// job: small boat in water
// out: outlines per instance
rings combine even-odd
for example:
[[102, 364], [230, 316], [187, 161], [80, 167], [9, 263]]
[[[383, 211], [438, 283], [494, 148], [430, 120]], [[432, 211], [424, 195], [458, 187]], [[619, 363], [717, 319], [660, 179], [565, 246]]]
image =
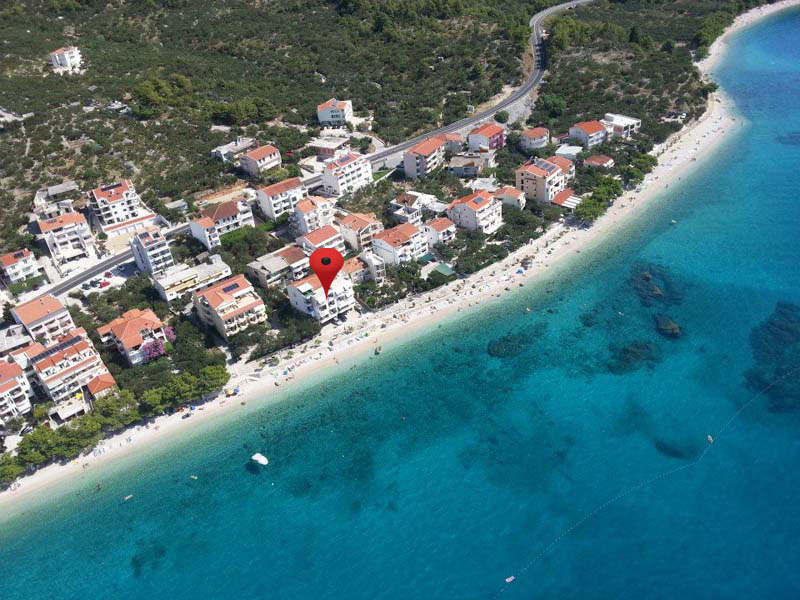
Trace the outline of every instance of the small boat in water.
[[126, 495], [128, 496], [124, 497], [124, 501], [127, 501], [133, 498], [133, 497], [132, 493], [131, 495]]
[[714, 439], [711, 434], [707, 435], [707, 440], [709, 444], [713, 444], [714, 443]]
[[256, 454], [252, 455], [251, 460], [263, 466], [267, 466], [269, 462], [267, 458], [263, 454], [259, 453], [254, 453]]

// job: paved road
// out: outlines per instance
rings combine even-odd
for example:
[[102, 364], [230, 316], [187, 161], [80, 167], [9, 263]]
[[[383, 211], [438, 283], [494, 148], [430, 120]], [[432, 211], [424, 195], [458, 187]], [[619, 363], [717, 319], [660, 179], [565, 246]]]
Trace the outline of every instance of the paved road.
[[[590, 2], [593, 0], [574, 0], [550, 7], [534, 15], [530, 22], [531, 31], [530, 42], [534, 59], [534, 69], [523, 84], [510, 96], [493, 106], [459, 121], [415, 137], [370, 155], [370, 160], [375, 163], [407, 149], [430, 136], [457, 131], [468, 126], [475, 125], [523, 98], [541, 83], [545, 70], [544, 58], [542, 54], [542, 23], [544, 19], [556, 13], [575, 6]], [[111, 269], [132, 259], [132, 252], [129, 250], [103, 260], [95, 266], [58, 284], [45, 293], [60, 295], [90, 280]], [[321, 174], [304, 180], [305, 185], [310, 188], [321, 184]], [[174, 229], [168, 236], [169, 237], [188, 231], [188, 224]]]

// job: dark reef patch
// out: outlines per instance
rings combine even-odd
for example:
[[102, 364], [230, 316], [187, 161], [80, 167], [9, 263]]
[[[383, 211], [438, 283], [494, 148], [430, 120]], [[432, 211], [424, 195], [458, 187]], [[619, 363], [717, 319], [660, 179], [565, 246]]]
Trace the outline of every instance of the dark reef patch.
[[607, 365], [608, 371], [614, 374], [622, 374], [631, 372], [644, 367], [653, 368], [661, 359], [660, 353], [655, 345], [647, 341], [632, 341], [623, 345], [618, 345], [612, 344], [610, 347], [611, 357]]
[[677, 339], [683, 335], [683, 330], [681, 326], [668, 316], [661, 314], [655, 314], [654, 318], [656, 330], [660, 335], [669, 339]]
[[790, 133], [778, 136], [775, 138], [777, 142], [783, 145], [800, 146], [800, 131], [790, 132]]
[[638, 263], [633, 266], [630, 282], [642, 305], [647, 306], [653, 306], [658, 305], [667, 306], [679, 304], [683, 298], [683, 292], [666, 267], [653, 263]]

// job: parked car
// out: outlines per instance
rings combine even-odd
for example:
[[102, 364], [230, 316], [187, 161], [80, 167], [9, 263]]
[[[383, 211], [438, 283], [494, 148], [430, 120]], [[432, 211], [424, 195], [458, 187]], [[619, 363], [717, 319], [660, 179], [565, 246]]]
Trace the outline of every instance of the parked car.
[[109, 278], [113, 276], [113, 275], [112, 271], [106, 271], [104, 275], [105, 277]]
[[92, 288], [92, 284], [88, 282], [86, 282], [82, 284], [81, 288], [84, 290], [89, 290]]
[[99, 284], [99, 285], [100, 288], [104, 288], [110, 286], [110, 282], [105, 280]]

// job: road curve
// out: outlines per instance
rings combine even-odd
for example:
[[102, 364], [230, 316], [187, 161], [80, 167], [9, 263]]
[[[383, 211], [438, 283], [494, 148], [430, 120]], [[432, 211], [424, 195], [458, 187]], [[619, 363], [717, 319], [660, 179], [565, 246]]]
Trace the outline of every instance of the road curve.
[[[541, 45], [542, 23], [544, 19], [558, 12], [593, 1], [591, 0], [572, 0], [545, 9], [535, 14], [530, 21], [531, 32], [530, 41], [534, 62], [534, 68], [525, 81], [513, 94], [491, 107], [460, 120], [392, 146], [369, 156], [370, 160], [374, 163], [407, 149], [423, 140], [432, 136], [456, 131], [471, 125], [475, 125], [521, 99], [538, 86], [544, 76], [545, 70]], [[60, 282], [45, 292], [47, 294], [60, 295], [133, 258], [132, 252], [128, 250], [105, 259], [93, 267], [79, 274]], [[321, 175], [303, 180], [307, 187], [313, 187], [321, 184]], [[184, 225], [171, 231], [167, 236], [171, 237], [188, 231], [188, 225]]]

